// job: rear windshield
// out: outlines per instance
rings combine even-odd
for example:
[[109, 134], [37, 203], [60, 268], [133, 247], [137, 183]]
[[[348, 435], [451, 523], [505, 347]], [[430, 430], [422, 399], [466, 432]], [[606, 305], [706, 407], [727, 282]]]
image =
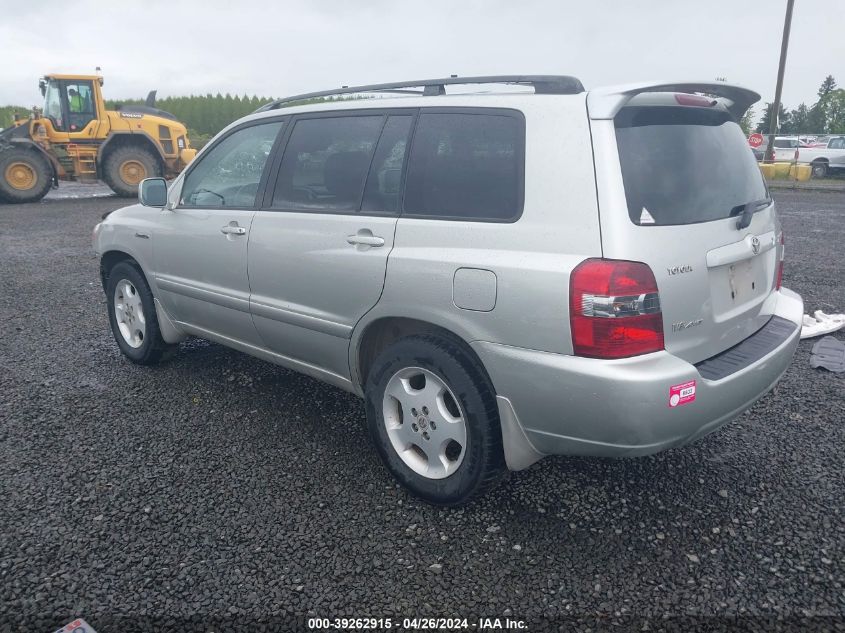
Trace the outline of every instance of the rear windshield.
[[630, 218], [637, 225], [680, 225], [718, 220], [741, 213], [743, 205], [768, 198], [767, 190], [755, 158], [741, 129], [727, 111], [692, 107], [624, 107], [614, 120], [622, 173]]

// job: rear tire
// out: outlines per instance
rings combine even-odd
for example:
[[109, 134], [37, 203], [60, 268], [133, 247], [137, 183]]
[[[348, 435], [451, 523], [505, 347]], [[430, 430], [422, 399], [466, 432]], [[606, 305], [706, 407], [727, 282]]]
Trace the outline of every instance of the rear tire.
[[153, 295], [142, 273], [134, 266], [126, 261], [115, 265], [109, 273], [106, 291], [109, 319], [113, 335], [122, 353], [134, 363], [144, 365], [155, 364], [172, 356], [179, 345], [169, 344], [162, 338], [155, 308]]
[[812, 176], [815, 178], [823, 178], [827, 175], [828, 171], [828, 167], [827, 163], [823, 162], [816, 162], [811, 164], [812, 170]]
[[449, 506], [462, 505], [493, 487], [505, 472], [501, 430], [493, 387], [478, 360], [457, 341], [435, 335], [414, 335], [400, 340], [382, 351], [374, 361], [365, 388], [367, 420], [372, 439], [385, 466], [401, 484], [414, 494], [433, 504]]
[[135, 197], [138, 193], [138, 187], [141, 181], [146, 178], [160, 176], [162, 172], [158, 159], [147, 149], [134, 146], [124, 146], [116, 149], [108, 154], [103, 164], [103, 178], [110, 188], [121, 197]]
[[15, 148], [0, 152], [0, 200], [11, 203], [27, 203], [36, 202], [42, 199], [50, 189], [52, 182], [52, 170], [48, 161], [35, 150], [22, 148]]

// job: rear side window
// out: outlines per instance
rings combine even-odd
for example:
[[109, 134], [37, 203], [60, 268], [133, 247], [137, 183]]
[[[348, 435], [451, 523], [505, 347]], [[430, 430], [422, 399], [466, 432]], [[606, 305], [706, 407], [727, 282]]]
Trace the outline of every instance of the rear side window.
[[413, 120], [412, 115], [397, 115], [389, 117], [380, 137], [368, 177], [361, 209], [365, 212], [377, 213], [381, 212], [394, 214], [398, 212], [401, 192], [401, 177], [405, 160], [407, 143]]
[[845, 149], [845, 138], [837, 138], [830, 141], [828, 147], [830, 149]]
[[615, 120], [617, 142], [629, 214], [632, 221], [639, 225], [680, 225], [724, 219], [742, 212], [742, 204], [768, 199], [768, 193], [754, 155], [748, 151], [747, 141], [741, 129], [726, 111], [691, 107], [652, 107], [624, 107]]
[[411, 149], [405, 187], [404, 215], [456, 219], [500, 221], [514, 221], [522, 213], [524, 160], [524, 121], [520, 116], [503, 114], [457, 113], [424, 113], [420, 115]]
[[358, 210], [375, 148], [385, 122], [384, 115], [370, 116], [322, 117], [297, 121], [287, 144], [279, 171], [272, 206], [281, 209]]
[[788, 139], [776, 139], [773, 144], [774, 147], [779, 149], [788, 148], [795, 148], [799, 146], [798, 140]]

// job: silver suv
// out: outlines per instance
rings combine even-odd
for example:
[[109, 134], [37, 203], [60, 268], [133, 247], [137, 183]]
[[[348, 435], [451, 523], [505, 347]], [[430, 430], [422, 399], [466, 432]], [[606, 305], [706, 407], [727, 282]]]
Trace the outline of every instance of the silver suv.
[[[186, 335], [208, 339], [295, 370], [364, 397], [372, 441], [389, 471], [412, 492], [435, 504], [459, 505], [494, 484], [505, 470], [522, 470], [546, 455], [638, 456], [682, 445], [713, 431], [751, 406], [780, 379], [798, 345], [802, 298], [781, 286], [784, 235], [765, 184], [736, 120], [760, 95], [725, 83], [637, 84], [588, 92], [572, 77], [509, 76], [434, 80], [358, 87], [279, 100], [224, 129], [168, 188], [162, 179], [146, 179], [140, 189], [140, 203], [111, 213], [94, 231], [112, 330], [121, 351], [135, 363], [161, 361]], [[310, 98], [367, 93], [378, 98], [338, 99], [295, 105]], [[497, 92], [469, 93], [478, 84], [507, 84]]]

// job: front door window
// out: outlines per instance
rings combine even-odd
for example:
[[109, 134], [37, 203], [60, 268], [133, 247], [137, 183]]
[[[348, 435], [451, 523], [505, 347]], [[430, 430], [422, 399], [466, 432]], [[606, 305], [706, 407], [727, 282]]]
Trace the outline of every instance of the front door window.
[[63, 131], [65, 129], [61, 103], [60, 91], [58, 83], [54, 81], [50, 81], [47, 85], [45, 97], [44, 115], [49, 118], [54, 128], [59, 131]]
[[93, 96], [92, 86], [90, 81], [83, 81], [81, 82], [65, 82], [65, 90], [68, 107], [68, 131], [72, 133], [82, 131], [90, 122], [96, 118], [96, 114]]
[[283, 125], [281, 120], [244, 127], [232, 133], [202, 155], [198, 162], [187, 175], [182, 191], [180, 204], [187, 207], [198, 206], [250, 208], [254, 206], [263, 170], [276, 138]]

